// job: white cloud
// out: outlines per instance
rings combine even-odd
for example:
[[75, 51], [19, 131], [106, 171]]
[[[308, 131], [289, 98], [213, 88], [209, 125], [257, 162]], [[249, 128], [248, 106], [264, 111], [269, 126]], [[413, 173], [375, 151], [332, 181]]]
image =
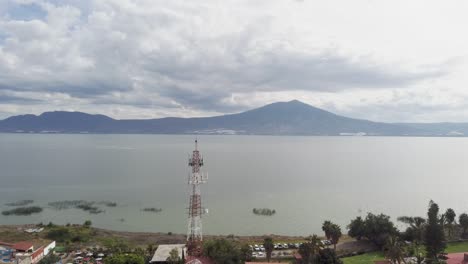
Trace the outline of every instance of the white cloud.
[[[14, 114], [71, 108], [82, 111], [107, 114], [120, 118], [172, 116], [196, 116], [237, 111], [280, 100], [299, 99], [317, 106], [351, 116], [389, 121], [428, 120], [467, 120], [464, 86], [468, 83], [464, 73], [468, 70], [467, 56], [468, 39], [463, 33], [468, 7], [465, 1], [352, 1], [228, 1], [206, 1], [202, 2], [139, 0], [62, 1], [52, 0], [7, 0], [8, 4], [0, 4], [0, 93], [0, 117]], [[17, 19], [9, 13], [11, 7], [37, 5], [46, 13], [46, 17], [29, 20]]]

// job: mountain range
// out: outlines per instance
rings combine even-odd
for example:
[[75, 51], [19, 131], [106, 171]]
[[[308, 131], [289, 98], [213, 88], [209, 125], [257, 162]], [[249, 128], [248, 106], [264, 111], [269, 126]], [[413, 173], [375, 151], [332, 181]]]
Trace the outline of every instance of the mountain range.
[[114, 119], [104, 115], [95, 115], [79, 112], [66, 112], [62, 111], [46, 112], [38, 116], [33, 114], [13, 116], [0, 121], [0, 132], [7, 133], [101, 133], [164, 134], [236, 134], [259, 135], [314, 135], [335, 136], [339, 135], [398, 136], [461, 136], [468, 135], [468, 123], [388, 123], [349, 118], [332, 113], [295, 100], [287, 102], [277, 102], [258, 108], [240, 113], [212, 117], [180, 118], [171, 117], [167, 118], [134, 120], [122, 120]]

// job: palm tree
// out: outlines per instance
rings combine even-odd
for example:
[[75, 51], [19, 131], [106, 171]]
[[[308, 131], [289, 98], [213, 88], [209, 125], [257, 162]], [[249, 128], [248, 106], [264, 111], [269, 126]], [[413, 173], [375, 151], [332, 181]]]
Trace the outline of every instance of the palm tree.
[[337, 244], [339, 240], [342, 235], [341, 228], [336, 224], [331, 224], [330, 228], [329, 229], [331, 241], [332, 242], [334, 246], [334, 250], [336, 250], [336, 244]]
[[329, 240], [331, 239], [331, 235], [330, 230], [331, 232], [331, 226], [333, 225], [331, 221], [327, 220], [326, 222], [325, 220], [322, 226], [322, 229], [325, 233], [325, 235], [328, 241]]
[[397, 218], [397, 220], [406, 224], [408, 224], [410, 229], [414, 235], [413, 239], [418, 245], [422, 242], [424, 234], [424, 230], [426, 223], [426, 219], [425, 219], [421, 217], [416, 217], [402, 216]]
[[448, 227], [448, 234], [449, 238], [452, 238], [454, 225], [455, 224], [455, 220], [456, 214], [454, 210], [450, 208], [448, 208], [445, 213], [444, 216], [445, 216], [444, 219]]
[[384, 248], [385, 252], [385, 256], [393, 263], [398, 263], [398, 264], [402, 263], [406, 263], [404, 259], [405, 253], [405, 249], [403, 243], [396, 237], [393, 236], [389, 237], [386, 244]]
[[264, 239], [263, 245], [265, 249], [266, 253], [267, 262], [270, 262], [272, 252], [274, 248], [274, 246], [273, 239], [270, 237], [268, 237]]

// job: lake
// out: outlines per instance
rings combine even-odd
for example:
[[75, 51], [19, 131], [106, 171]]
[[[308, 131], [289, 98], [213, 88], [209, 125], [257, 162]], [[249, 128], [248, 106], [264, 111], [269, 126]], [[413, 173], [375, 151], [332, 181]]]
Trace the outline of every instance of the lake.
[[[324, 220], [331, 220], [345, 227], [353, 217], [371, 212], [388, 214], [395, 220], [398, 215], [425, 215], [429, 200], [434, 199], [444, 211], [449, 206], [459, 213], [468, 211], [468, 138], [364, 137], [210, 136], [198, 136], [200, 149], [205, 161], [204, 171], [209, 175], [208, 183], [202, 186], [202, 201], [209, 213], [203, 216], [203, 229], [206, 234], [274, 234], [297, 235], [322, 234], [321, 225]], [[186, 233], [187, 227], [187, 211], [189, 190], [187, 184], [189, 169], [187, 161], [194, 147], [195, 136], [163, 135], [96, 135], [0, 134], [0, 210], [12, 209], [4, 203], [27, 199], [35, 200], [34, 205], [46, 207], [42, 213], [29, 216], [0, 216], [0, 224], [47, 223], [51, 221], [58, 224], [77, 223], [92, 220], [94, 226], [115, 230]], [[92, 214], [76, 209], [58, 211], [47, 206], [47, 203], [62, 200], [117, 201], [117, 207], [99, 206], [106, 212], [99, 214]], [[272, 217], [254, 215], [251, 209], [264, 207], [275, 209], [277, 213]], [[163, 208], [161, 213], [142, 212], [145, 207]]]

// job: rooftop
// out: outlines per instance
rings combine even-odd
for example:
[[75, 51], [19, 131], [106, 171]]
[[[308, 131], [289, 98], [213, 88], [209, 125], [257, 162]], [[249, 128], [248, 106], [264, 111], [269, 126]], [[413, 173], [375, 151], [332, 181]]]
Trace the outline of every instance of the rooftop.
[[150, 263], [159, 262], [166, 262], [167, 259], [170, 255], [170, 251], [175, 248], [178, 250], [179, 255], [182, 259], [182, 250], [184, 250], [184, 254], [186, 255], [186, 253], [185, 244], [171, 244], [169, 245], [159, 245], [150, 262]]
[[27, 251], [32, 248], [34, 247], [33, 243], [26, 241], [22, 241], [24, 242], [19, 242], [12, 245], [12, 248], [19, 251]]

